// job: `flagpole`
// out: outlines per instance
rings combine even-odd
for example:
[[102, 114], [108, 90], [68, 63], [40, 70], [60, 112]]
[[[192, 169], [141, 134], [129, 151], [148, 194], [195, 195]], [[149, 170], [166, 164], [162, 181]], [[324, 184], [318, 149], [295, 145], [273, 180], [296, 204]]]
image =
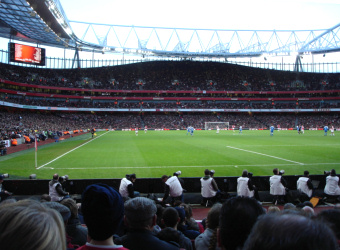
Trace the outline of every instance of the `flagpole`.
[[35, 168], [37, 168], [37, 137], [35, 133]]

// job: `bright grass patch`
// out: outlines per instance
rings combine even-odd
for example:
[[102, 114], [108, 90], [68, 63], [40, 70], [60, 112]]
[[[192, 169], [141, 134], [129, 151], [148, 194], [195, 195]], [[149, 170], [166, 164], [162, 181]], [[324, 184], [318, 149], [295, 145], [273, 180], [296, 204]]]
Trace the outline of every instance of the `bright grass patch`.
[[193, 136], [186, 135], [186, 131], [149, 131], [145, 134], [141, 129], [137, 137], [133, 131], [108, 131], [98, 132], [96, 139], [91, 139], [91, 134], [87, 134], [44, 146], [38, 147], [38, 170], [34, 165], [34, 149], [23, 151], [6, 156], [0, 157], [1, 173], [9, 172], [12, 178], [22, 178], [27, 179], [30, 174], [35, 173], [38, 179], [50, 179], [55, 172], [61, 175], [67, 174], [73, 179], [114, 178], [121, 178], [130, 173], [136, 173], [137, 178], [160, 177], [164, 174], [170, 174], [181, 169], [183, 177], [202, 177], [205, 168], [216, 170], [215, 176], [240, 176], [244, 168], [250, 171], [256, 176], [271, 175], [274, 167], [285, 170], [287, 175], [301, 175], [304, 170], [309, 170], [311, 174], [323, 174], [323, 170], [329, 170], [333, 168], [340, 172], [340, 134], [324, 136], [323, 131], [305, 131], [305, 134], [298, 135], [296, 131], [275, 131], [272, 137], [268, 131], [252, 131], [244, 130], [242, 134], [230, 131], [222, 131], [218, 134], [214, 131], [195, 131]]

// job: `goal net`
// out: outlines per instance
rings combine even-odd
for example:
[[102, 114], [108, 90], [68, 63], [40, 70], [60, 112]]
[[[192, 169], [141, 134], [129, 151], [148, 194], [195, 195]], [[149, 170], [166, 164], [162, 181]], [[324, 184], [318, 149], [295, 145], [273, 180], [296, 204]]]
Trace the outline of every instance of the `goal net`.
[[218, 126], [218, 128], [224, 130], [222, 129], [228, 130], [229, 128], [229, 122], [205, 122], [205, 130], [216, 130], [217, 128]]

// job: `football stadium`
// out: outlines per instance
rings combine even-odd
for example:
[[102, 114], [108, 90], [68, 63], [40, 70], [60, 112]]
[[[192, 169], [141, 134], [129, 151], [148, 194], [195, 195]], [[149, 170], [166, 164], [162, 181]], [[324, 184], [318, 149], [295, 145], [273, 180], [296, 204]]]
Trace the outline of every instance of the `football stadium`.
[[[113, 8], [117, 18], [109, 23], [100, 18], [96, 21], [86, 11], [91, 8], [86, 1], [75, 11], [77, 1], [49, 0], [0, 0], [0, 180], [1, 204], [8, 200], [24, 202], [29, 197], [36, 201], [45, 195], [59, 204], [68, 199], [81, 203], [90, 185], [105, 193], [121, 193], [113, 199], [124, 199], [126, 208], [138, 206], [135, 196], [152, 198], [159, 206], [181, 208], [191, 204], [200, 228], [195, 236], [186, 231], [181, 232], [192, 242], [187, 247], [175, 242], [171, 247], [159, 245], [154, 249], [177, 247], [188, 249], [207, 249], [195, 240], [203, 232], [201, 220], [206, 217], [212, 205], [218, 203], [241, 202], [240, 214], [235, 213], [235, 219], [242, 216], [241, 210], [253, 206], [240, 198], [246, 196], [267, 208], [271, 205], [283, 210], [284, 204], [292, 204], [297, 211], [292, 218], [302, 211], [297, 208], [310, 201], [315, 218], [322, 210], [333, 209], [339, 201], [340, 145], [340, 23], [327, 23], [325, 27], [293, 29], [283, 28], [274, 22], [273, 28], [218, 25], [196, 22], [197, 27], [175, 22], [167, 24], [161, 19], [133, 20], [134, 11], [130, 9], [132, 25], [117, 12], [131, 7], [97, 2], [107, 9]], [[236, 235], [246, 235], [237, 243], [222, 238], [221, 250], [236, 244], [232, 249], [250, 249], [253, 233], [242, 228]], [[304, 4], [312, 10], [319, 6], [321, 15], [328, 15], [322, 8], [340, 9], [340, 5], [331, 1], [297, 2], [297, 6]], [[141, 247], [142, 241], [135, 245], [125, 241], [121, 230], [115, 243], [125, 249], [151, 249]], [[68, 249], [99, 244], [73, 240]], [[93, 233], [96, 223], [82, 222], [82, 226]], [[303, 209], [305, 219], [310, 223], [316, 223], [307, 216], [309, 209]], [[314, 236], [297, 238], [295, 246]], [[194, 5], [184, 5], [199, 12]], [[96, 201], [106, 205], [102, 197]], [[136, 2], [134, 8], [143, 8]], [[244, 20], [250, 26], [251, 20]], [[176, 195], [179, 186], [181, 193]]]

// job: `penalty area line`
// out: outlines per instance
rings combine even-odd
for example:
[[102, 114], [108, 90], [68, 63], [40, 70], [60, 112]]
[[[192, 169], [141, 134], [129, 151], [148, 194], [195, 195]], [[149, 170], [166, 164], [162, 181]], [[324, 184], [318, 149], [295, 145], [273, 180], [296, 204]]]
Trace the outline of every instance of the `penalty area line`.
[[242, 151], [246, 152], [260, 155], [273, 158], [281, 160], [290, 162], [295, 163], [301, 165], [305, 165], [302, 163], [298, 162], [282, 158], [270, 155], [257, 152], [243, 149], [229, 146], [225, 146], [228, 148], [229, 148]]
[[35, 168], [38, 169], [42, 168], [52, 163], [57, 160], [66, 155], [83, 146], [91, 142], [96, 139], [97, 139], [106, 134], [110, 132], [110, 131], [107, 132], [99, 136], [94, 138], [95, 139], [90, 140], [87, 142], [76, 147], [77, 148], [72, 149], [69, 151], [59, 156], [47, 163], [42, 165], [42, 166]]

